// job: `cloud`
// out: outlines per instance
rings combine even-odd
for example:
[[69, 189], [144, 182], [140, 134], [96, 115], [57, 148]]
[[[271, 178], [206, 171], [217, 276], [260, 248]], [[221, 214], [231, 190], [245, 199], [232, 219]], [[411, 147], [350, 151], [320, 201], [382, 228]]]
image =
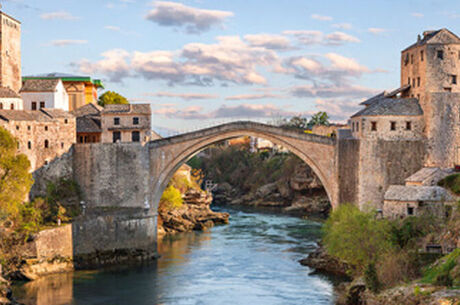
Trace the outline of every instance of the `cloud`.
[[351, 35], [341, 32], [337, 31], [329, 34], [325, 34], [321, 31], [303, 30], [290, 30], [288, 31], [284, 31], [283, 34], [288, 35], [293, 35], [301, 44], [308, 45], [320, 44], [325, 45], [341, 45], [345, 43], [359, 43], [360, 41], [359, 39]]
[[381, 28], [368, 28], [368, 32], [375, 35], [378, 35], [388, 31], [387, 29]]
[[157, 1], [153, 3], [155, 8], [146, 15], [146, 19], [151, 21], [161, 26], [185, 27], [187, 33], [201, 33], [210, 30], [210, 27], [222, 25], [226, 18], [233, 16], [232, 12], [227, 11], [211, 10], [201, 9], [190, 7], [180, 3], [164, 1]]
[[292, 116], [298, 114], [293, 112], [288, 112], [277, 106], [270, 104], [239, 104], [241, 105], [231, 106], [223, 105], [213, 111], [207, 112], [203, 112], [203, 108], [199, 106], [193, 106], [183, 109], [177, 109], [173, 107], [165, 107], [154, 111], [154, 114], [162, 115], [168, 118], [193, 119], [205, 119], [228, 118], [270, 118], [282, 116]]
[[295, 86], [289, 89], [290, 94], [294, 97], [303, 98], [310, 98], [314, 97], [325, 98], [336, 98], [341, 97], [360, 98], [367, 97], [371, 95], [376, 93], [377, 91], [373, 89], [360, 86], [350, 85], [301, 85], [299, 86]]
[[418, 12], [415, 12], [411, 13], [411, 16], [418, 18], [423, 18], [424, 16], [424, 14]]
[[40, 18], [46, 20], [67, 20], [71, 21], [72, 20], [77, 20], [81, 18], [75, 16], [68, 12], [64, 11], [57, 11], [55, 12], [44, 13], [40, 15]]
[[68, 39], [64, 39], [62, 40], [54, 40], [49, 43], [50, 45], [55, 46], [61, 47], [62, 46], [77, 45], [86, 44], [89, 42], [86, 40], [76, 40]]
[[92, 74], [101, 73], [107, 76], [111, 81], [116, 82], [120, 82], [131, 74], [131, 71], [128, 62], [129, 56], [130, 58], [130, 53], [124, 50], [120, 49], [115, 49], [113, 50], [107, 51], [101, 54], [103, 59], [95, 63], [93, 63], [86, 59], [84, 59], [77, 63], [72, 64], [75, 66], [82, 72], [88, 74]]
[[323, 82], [326, 80], [333, 82], [335, 84], [344, 84], [350, 82], [347, 80], [351, 77], [359, 77], [365, 73], [383, 72], [379, 70], [371, 70], [367, 67], [358, 63], [355, 59], [346, 57], [335, 53], [328, 53], [321, 56], [300, 56], [287, 58], [284, 62], [286, 73], [295, 75], [298, 78], [311, 80], [315, 82]]
[[156, 93], [148, 93], [145, 95], [159, 97], [180, 98], [186, 100], [197, 100], [212, 99], [216, 99], [220, 97], [217, 95], [210, 94], [192, 93], [184, 93], [164, 92], [158, 92]]
[[313, 19], [323, 21], [331, 21], [334, 19], [330, 16], [328, 16], [316, 14], [312, 14], [311, 17]]
[[349, 118], [352, 115], [358, 111], [363, 107], [358, 104], [362, 101], [360, 100], [354, 100], [338, 99], [332, 98], [334, 99], [315, 99], [315, 105], [316, 111], [322, 111], [327, 112], [331, 119], [331, 120], [336, 121], [346, 122]]
[[332, 24], [332, 27], [343, 30], [349, 30], [353, 28], [352, 24], [348, 23], [340, 23], [336, 24]]
[[263, 94], [246, 94], [230, 96], [225, 98], [225, 100], [255, 100], [259, 99], [276, 98], [282, 98], [283, 96], [278, 94], [274, 94], [267, 93]]
[[249, 42], [250, 45], [256, 47], [263, 47], [269, 49], [280, 50], [284, 50], [291, 49], [292, 47], [288, 38], [282, 35], [266, 34], [254, 34], [252, 35], [244, 35], [244, 39]]
[[218, 42], [213, 44], [193, 43], [186, 44], [182, 49], [176, 51], [128, 52], [124, 50], [111, 50], [102, 54], [104, 59], [94, 62], [84, 60], [75, 64], [83, 72], [87, 73], [91, 72], [104, 74], [114, 81], [119, 81], [128, 76], [142, 77], [148, 80], [158, 79], [167, 81], [169, 85], [182, 84], [189, 84], [205, 86], [214, 85], [215, 81], [220, 81], [224, 85], [228, 82], [239, 84], [266, 84], [267, 82], [264, 76], [257, 71], [261, 67], [283, 70], [281, 63], [275, 51], [260, 47], [254, 47], [247, 44], [237, 36], [225, 36], [217, 38]]
[[111, 31], [120, 32], [121, 30], [121, 28], [117, 26], [113, 26], [109, 25], [108, 26], [104, 26], [104, 29]]

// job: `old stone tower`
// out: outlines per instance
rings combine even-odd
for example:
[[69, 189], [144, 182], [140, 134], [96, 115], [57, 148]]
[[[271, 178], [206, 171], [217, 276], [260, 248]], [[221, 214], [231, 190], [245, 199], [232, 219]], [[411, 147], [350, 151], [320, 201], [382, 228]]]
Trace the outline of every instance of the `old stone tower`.
[[4, 87], [8, 87], [16, 92], [19, 92], [21, 85], [21, 51], [20, 47], [21, 31], [21, 23], [17, 20], [0, 11], [0, 86]]
[[425, 31], [422, 36], [418, 36], [418, 41], [401, 52], [401, 88], [408, 88], [403, 90], [401, 96], [417, 98], [422, 109], [425, 125], [423, 131], [427, 141], [427, 153], [425, 165], [448, 168], [460, 164], [460, 122], [459, 118], [460, 98], [460, 38], [445, 28], [435, 31]]

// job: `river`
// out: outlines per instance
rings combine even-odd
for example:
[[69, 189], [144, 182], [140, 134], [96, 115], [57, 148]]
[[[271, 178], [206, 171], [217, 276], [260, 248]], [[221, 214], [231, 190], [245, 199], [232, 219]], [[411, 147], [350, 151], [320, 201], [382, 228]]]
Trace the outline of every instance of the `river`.
[[314, 305], [334, 303], [333, 286], [331, 280], [319, 275], [310, 274], [311, 270], [298, 264], [298, 260], [314, 249], [315, 243], [319, 237], [321, 225], [316, 222], [288, 216], [258, 212], [216, 208], [231, 213], [230, 225], [215, 227], [206, 232], [192, 232], [164, 238], [158, 246], [161, 257], [156, 263], [142, 266], [111, 269], [100, 271], [82, 271], [51, 276], [32, 282], [14, 286], [14, 294], [19, 300], [27, 305], [52, 305], [75, 304], [81, 305], [158, 304], [265, 304], [305, 304]]

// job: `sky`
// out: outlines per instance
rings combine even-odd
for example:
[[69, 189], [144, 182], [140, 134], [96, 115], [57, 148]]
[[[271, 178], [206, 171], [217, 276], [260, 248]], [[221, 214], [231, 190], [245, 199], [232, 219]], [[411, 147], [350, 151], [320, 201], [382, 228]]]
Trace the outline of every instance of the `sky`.
[[295, 115], [308, 116], [319, 111], [326, 111], [333, 121], [341, 122], [360, 109], [359, 103], [379, 92], [399, 87], [400, 51], [414, 42], [423, 31], [444, 28], [460, 35], [460, 1], [421, 0], [385, 1], [291, 0], [287, 1], [261, 0], [193, 0], [171, 1], [115, 0], [0, 0], [3, 11], [22, 22], [22, 75], [58, 72], [86, 75], [103, 80], [106, 90], [115, 91], [125, 96], [133, 103], [151, 103], [154, 126], [180, 131], [186, 131], [235, 120], [252, 120], [270, 122]]

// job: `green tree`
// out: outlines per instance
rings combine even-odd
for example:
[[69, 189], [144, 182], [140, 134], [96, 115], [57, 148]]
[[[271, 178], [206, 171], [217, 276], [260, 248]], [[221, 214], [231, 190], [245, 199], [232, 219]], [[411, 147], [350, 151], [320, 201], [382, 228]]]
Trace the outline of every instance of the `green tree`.
[[0, 126], [0, 221], [3, 221], [7, 219], [14, 221], [20, 215], [21, 206], [33, 183], [32, 175], [29, 171], [30, 167], [30, 163], [27, 157], [23, 154], [17, 154], [17, 140], [5, 129]]
[[307, 126], [310, 130], [313, 126], [318, 125], [323, 125], [327, 126], [330, 124], [329, 121], [329, 117], [327, 113], [325, 112], [318, 112], [312, 116], [307, 125]]
[[288, 120], [287, 119], [283, 119], [280, 125], [281, 125], [281, 127], [293, 129], [300, 129], [305, 130], [307, 127], [307, 119], [303, 117], [298, 116], [294, 116]]
[[393, 245], [391, 241], [391, 226], [387, 220], [375, 220], [375, 214], [371, 212], [363, 212], [353, 205], [346, 204], [341, 206], [332, 212], [324, 227], [324, 244], [328, 253], [356, 267], [359, 272], [371, 264], [375, 264], [381, 255], [384, 255], [393, 249]]
[[105, 105], [112, 104], [129, 104], [129, 101], [123, 96], [113, 91], [107, 91], [101, 95], [98, 100], [99, 105], [104, 107]]

